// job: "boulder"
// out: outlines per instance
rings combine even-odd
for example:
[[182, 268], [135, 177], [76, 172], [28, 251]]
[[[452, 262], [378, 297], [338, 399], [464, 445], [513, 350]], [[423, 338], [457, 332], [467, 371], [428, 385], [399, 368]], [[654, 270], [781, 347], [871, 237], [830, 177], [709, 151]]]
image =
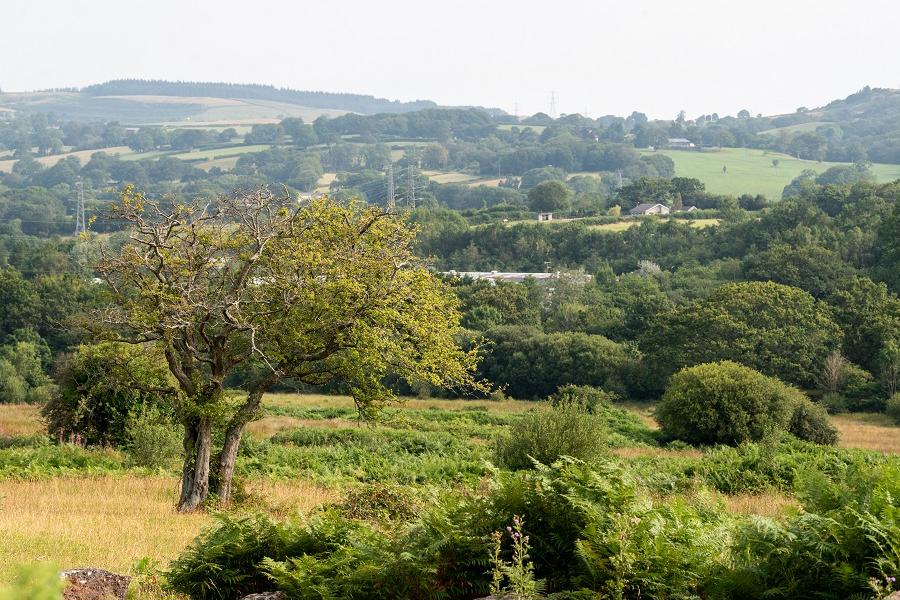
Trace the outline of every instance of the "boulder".
[[117, 574], [102, 569], [86, 568], [63, 571], [60, 577], [68, 582], [63, 594], [64, 600], [125, 600], [131, 577]]
[[286, 600], [287, 596], [281, 591], [271, 592], [252, 594], [245, 596], [240, 600]]

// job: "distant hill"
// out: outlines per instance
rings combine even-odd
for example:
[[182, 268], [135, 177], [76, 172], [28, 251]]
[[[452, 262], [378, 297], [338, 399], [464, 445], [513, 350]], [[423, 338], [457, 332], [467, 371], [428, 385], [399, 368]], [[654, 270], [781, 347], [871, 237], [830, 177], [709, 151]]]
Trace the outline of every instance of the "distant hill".
[[101, 96], [151, 96], [206, 97], [232, 99], [261, 100], [299, 105], [311, 108], [325, 108], [365, 114], [410, 112], [439, 106], [434, 102], [426, 100], [407, 102], [384, 99], [369, 95], [315, 91], [302, 91], [266, 85], [194, 82], [174, 82], [159, 80], [123, 79], [89, 86], [80, 90], [83, 94], [94, 97]]

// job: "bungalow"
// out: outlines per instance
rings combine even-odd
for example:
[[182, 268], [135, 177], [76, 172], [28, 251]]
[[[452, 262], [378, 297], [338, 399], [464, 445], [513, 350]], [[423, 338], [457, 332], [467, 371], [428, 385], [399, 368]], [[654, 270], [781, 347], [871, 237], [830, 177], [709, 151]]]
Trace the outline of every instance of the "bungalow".
[[692, 149], [696, 147], [694, 143], [689, 140], [685, 138], [668, 138], [667, 141], [666, 147], [672, 149]]
[[662, 204], [641, 203], [630, 210], [629, 214], [633, 216], [650, 215], [668, 215], [670, 212], [670, 208]]

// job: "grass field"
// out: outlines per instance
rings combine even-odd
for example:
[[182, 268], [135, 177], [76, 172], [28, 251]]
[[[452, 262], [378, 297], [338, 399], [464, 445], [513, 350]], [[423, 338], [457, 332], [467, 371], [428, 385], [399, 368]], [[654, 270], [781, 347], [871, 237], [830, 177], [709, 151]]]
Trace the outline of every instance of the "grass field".
[[[589, 226], [590, 229], [615, 232], [624, 231], [640, 224], [643, 220], [641, 218], [620, 221], [613, 223], [594, 225]], [[679, 222], [687, 223], [692, 227], [700, 229], [712, 226], [716, 226], [720, 223], [720, 219], [711, 218], [707, 219], [679, 220]]]
[[[118, 155], [122, 158], [129, 156], [142, 157], [126, 146], [118, 146], [114, 147], [67, 152], [56, 155], [37, 157], [36, 160], [45, 167], [49, 167], [68, 157], [75, 157], [79, 159], [82, 165], [86, 164], [90, 159], [91, 155], [97, 152], [105, 152], [111, 155]], [[7, 160], [0, 160], [0, 172], [10, 173], [16, 160], [9, 159]]]
[[[724, 149], [699, 152], [693, 151], [663, 150], [656, 151], [674, 159], [676, 176], [697, 178], [704, 182], [709, 192], [738, 196], [745, 193], [765, 195], [770, 200], [781, 199], [783, 188], [807, 168], [821, 173], [832, 166], [845, 163], [823, 163], [796, 159], [788, 155], [753, 149], [723, 148]], [[872, 168], [878, 182], [888, 182], [900, 177], [900, 165], [874, 164]], [[778, 168], [773, 166], [772, 159], [780, 160]], [[727, 167], [727, 173], [722, 172], [723, 165]]]
[[[483, 462], [490, 457], [491, 440], [537, 403], [513, 400], [499, 402], [411, 398], [386, 413], [383, 422], [375, 427], [359, 424], [352, 399], [342, 396], [271, 394], [265, 397], [266, 416], [248, 427], [255, 449], [239, 468], [249, 499], [239, 510], [259, 510], [280, 518], [307, 513], [321, 505], [342, 501], [349, 487], [372, 480], [371, 468], [378, 468], [383, 477], [401, 484], [446, 486], [462, 478], [474, 485], [485, 476]], [[173, 473], [152, 473], [128, 468], [106, 473], [23, 476], [0, 476], [0, 584], [11, 579], [18, 564], [46, 562], [65, 568], [88, 565], [128, 573], [137, 561], [146, 557], [164, 566], [212, 519], [209, 514], [178, 515], [173, 510], [178, 481]], [[833, 417], [843, 446], [900, 455], [900, 428], [891, 425], [884, 415], [850, 414]], [[619, 439], [608, 455], [636, 466], [703, 462], [706, 450], [691, 448], [673, 449]], [[773, 490], [765, 493], [712, 494], [732, 513], [778, 517], [798, 504], [794, 497]], [[0, 406], [0, 438], [38, 435], [42, 430], [38, 407], [24, 405]], [[656, 428], [651, 404], [622, 404], [651, 430]], [[5, 457], [0, 449], [0, 473]], [[405, 473], [418, 474], [407, 482]]]

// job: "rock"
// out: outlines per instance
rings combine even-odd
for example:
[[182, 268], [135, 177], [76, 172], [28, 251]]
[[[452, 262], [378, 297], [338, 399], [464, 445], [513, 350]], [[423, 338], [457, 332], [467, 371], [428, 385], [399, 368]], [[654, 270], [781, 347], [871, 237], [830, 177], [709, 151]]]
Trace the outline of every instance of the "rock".
[[244, 597], [240, 600], [286, 600], [287, 596], [281, 591], [271, 592], [251, 594]]
[[101, 569], [84, 568], [64, 571], [60, 576], [68, 582], [63, 594], [64, 600], [125, 600], [131, 577], [117, 574]]

